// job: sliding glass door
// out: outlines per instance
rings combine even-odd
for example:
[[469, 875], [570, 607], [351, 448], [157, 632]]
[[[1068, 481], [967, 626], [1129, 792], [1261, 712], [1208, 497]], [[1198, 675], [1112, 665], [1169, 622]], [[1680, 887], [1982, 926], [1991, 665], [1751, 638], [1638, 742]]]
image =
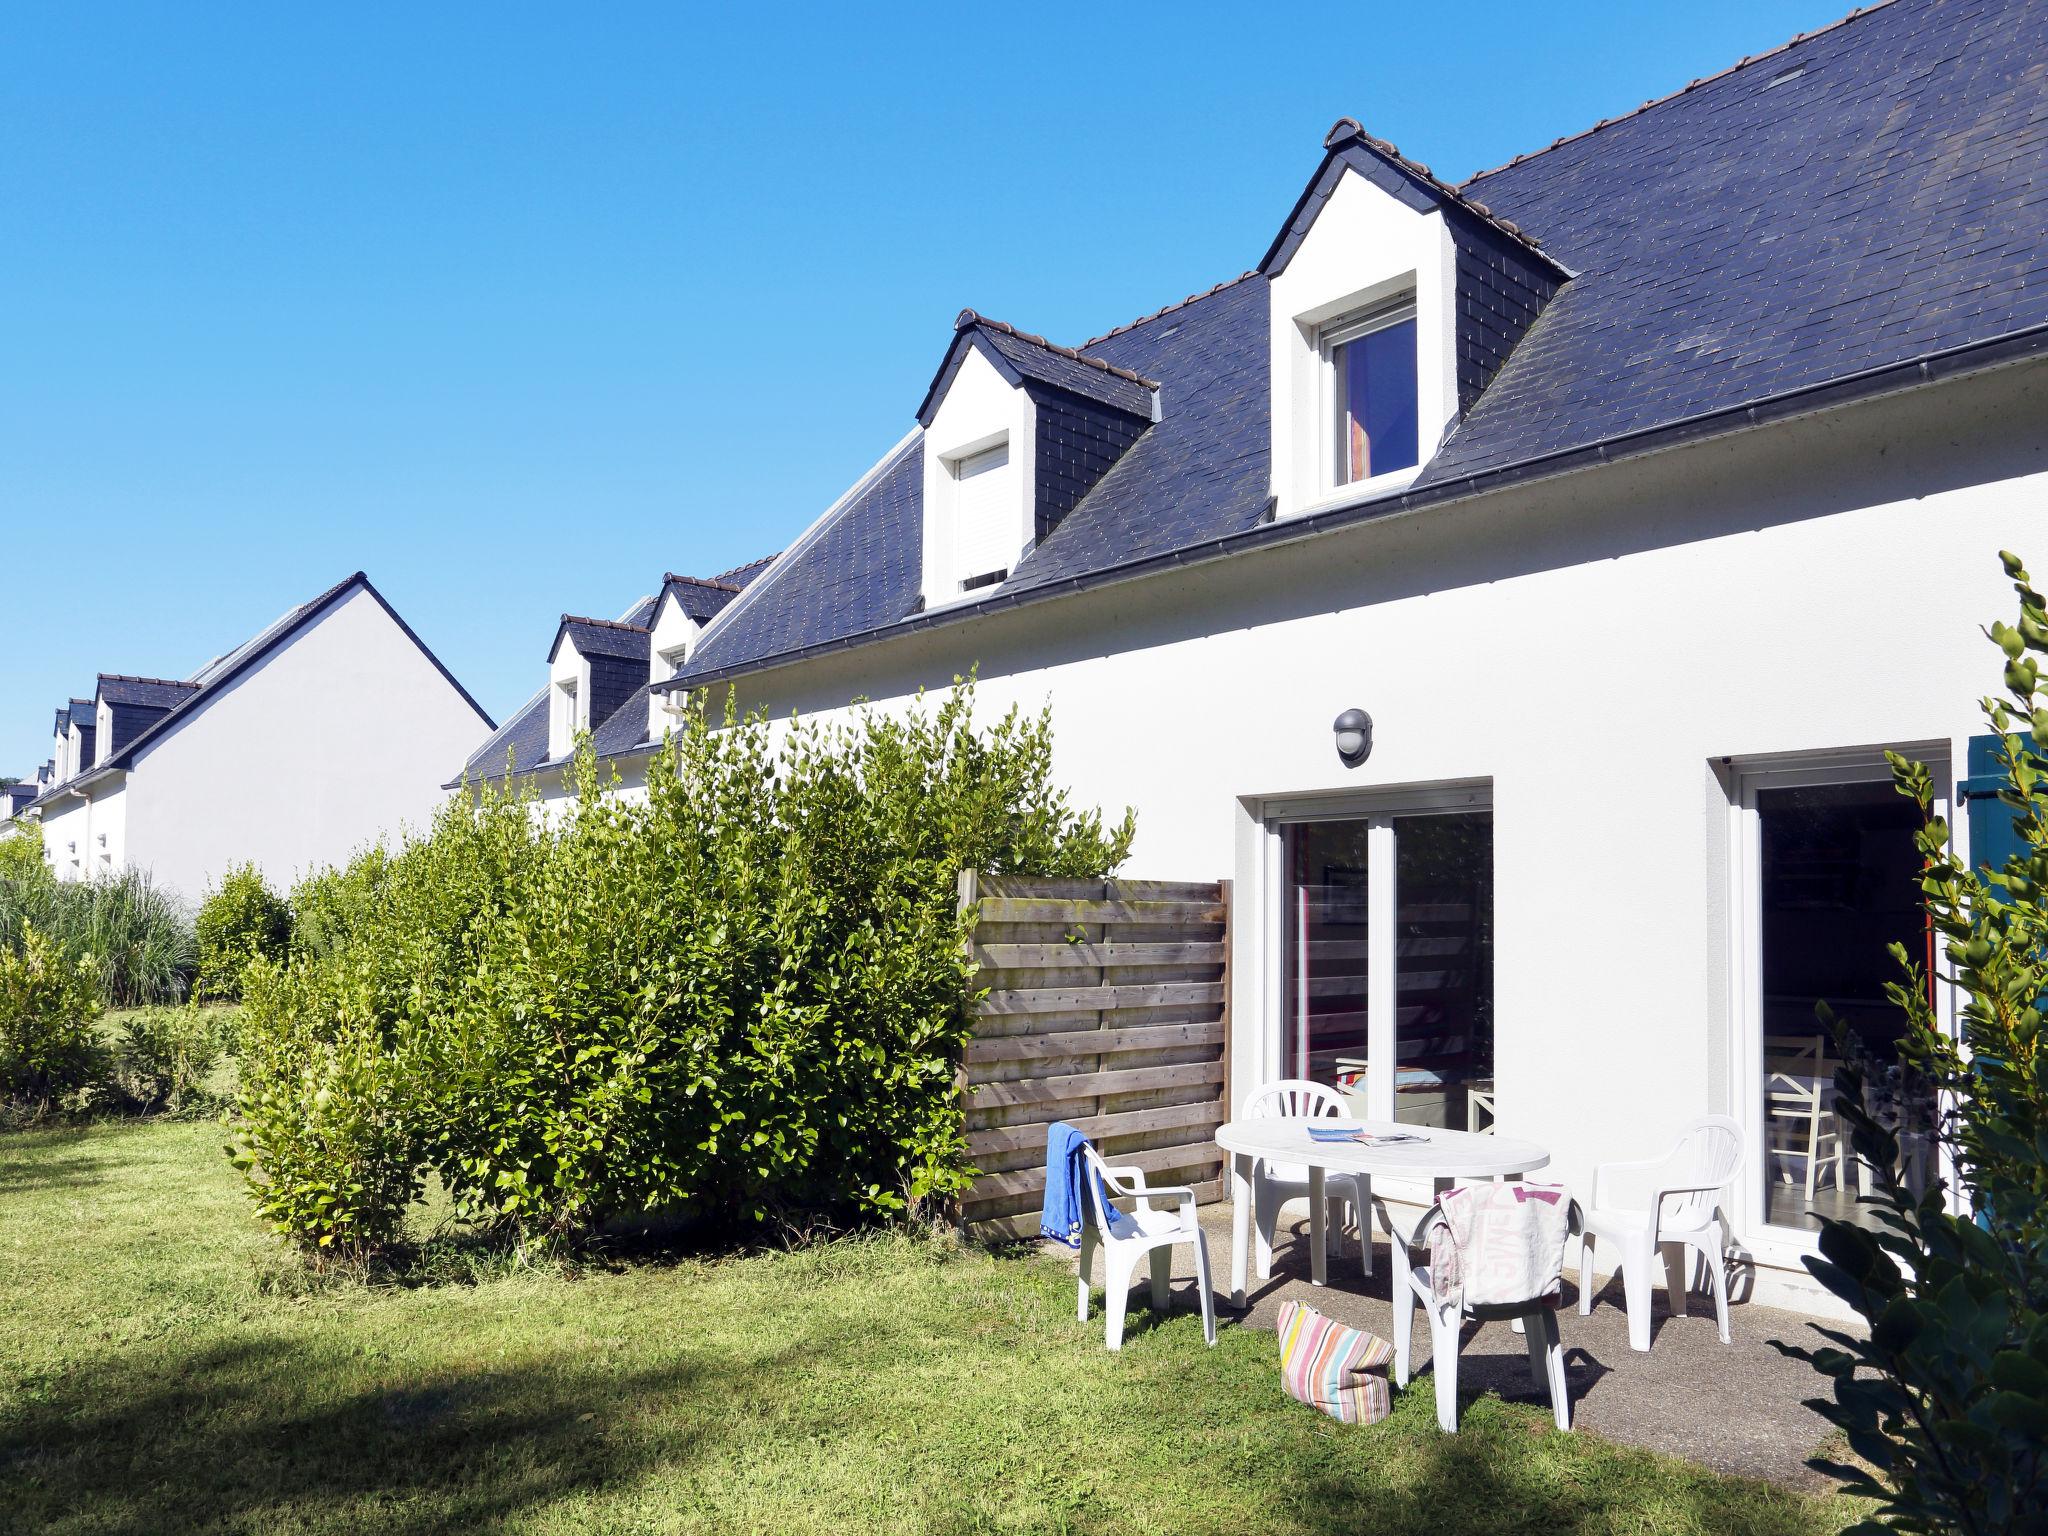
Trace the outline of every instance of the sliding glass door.
[[1493, 1120], [1492, 813], [1475, 805], [1290, 821], [1282, 824], [1282, 1073], [1332, 1084], [1346, 1095], [1358, 1116], [1457, 1129], [1488, 1130]]
[[1817, 1016], [1816, 1005], [1824, 1002], [1844, 1024], [1867, 1068], [1871, 1108], [1899, 1137], [1902, 1176], [1917, 1189], [1937, 1177], [1933, 1131], [1937, 1105], [1929, 1083], [1910, 1071], [1898, 1048], [1908, 1020], [1884, 992], [1902, 976], [1889, 948], [1896, 945], [1932, 975], [1937, 950], [1920, 901], [1919, 812], [1894, 789], [1882, 759], [1868, 758], [1825, 766], [1745, 766], [1738, 783], [1738, 895], [1745, 917], [1739, 963], [1747, 1080], [1737, 1114], [1752, 1129], [1751, 1199], [1764, 1227], [1810, 1233], [1822, 1214], [1874, 1226], [1871, 1207], [1863, 1203], [1874, 1176], [1857, 1158], [1833, 1103], [1839, 1044]]

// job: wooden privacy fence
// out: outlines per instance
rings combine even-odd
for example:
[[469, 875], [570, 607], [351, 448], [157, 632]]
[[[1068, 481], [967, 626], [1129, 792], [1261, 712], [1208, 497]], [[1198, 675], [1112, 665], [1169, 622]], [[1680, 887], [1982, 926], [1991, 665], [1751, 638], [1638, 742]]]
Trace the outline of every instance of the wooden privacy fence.
[[1212, 1136], [1225, 1117], [1229, 1031], [1229, 884], [982, 876], [961, 875], [960, 902], [980, 907], [971, 949], [986, 993], [975, 1006], [975, 1033], [965, 1052], [962, 1079], [970, 1160], [982, 1173], [962, 1206], [963, 1222], [985, 1232], [1035, 1236], [1044, 1192], [1045, 1127], [1057, 1119], [1072, 1122], [1115, 1164], [1143, 1167], [1152, 1183], [1194, 1184], [1204, 1201], [1220, 1195], [1221, 1158]]

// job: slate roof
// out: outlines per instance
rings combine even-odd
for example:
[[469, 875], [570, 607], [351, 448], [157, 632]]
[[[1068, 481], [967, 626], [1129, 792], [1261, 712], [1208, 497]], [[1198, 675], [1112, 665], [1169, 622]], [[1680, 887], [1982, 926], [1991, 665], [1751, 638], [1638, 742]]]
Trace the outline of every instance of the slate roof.
[[[2048, 350], [2048, 66], [2048, 7], [2017, 0], [1891, 0], [1453, 188], [1346, 119], [1331, 131], [1330, 155], [1370, 156], [1414, 194], [1433, 197], [1569, 274], [1406, 493], [1269, 523], [1268, 280], [1256, 271], [1092, 340], [1072, 353], [1159, 382], [1161, 417], [988, 596], [927, 614], [915, 612], [921, 554], [921, 449], [914, 438], [795, 550], [699, 649], [682, 676], [701, 685], [890, 631], [944, 624], [1091, 583], [1206, 558], [1587, 463]], [[963, 314], [983, 344], [1022, 337]], [[1281, 251], [1303, 203], [1273, 243]]]
[[1553, 147], [1467, 181], [1462, 190], [1544, 238], [1545, 248], [1576, 271], [1419, 481], [1424, 485], [1614, 437], [2048, 323], [2048, 6], [1893, 0]]
[[91, 729], [95, 711], [95, 701], [91, 698], [72, 698], [68, 704], [68, 714], [71, 720], [85, 729]]
[[54, 717], [53, 733], [61, 735], [69, 729], [71, 708], [68, 704], [60, 706], [55, 710]]
[[[661, 592], [639, 599], [617, 620], [596, 620], [564, 615], [554, 644], [575, 625], [578, 647], [583, 653], [650, 663], [651, 627], [663, 596], [674, 593], [687, 615], [707, 626], [780, 557], [771, 553], [708, 578], [665, 573]], [[506, 777], [508, 758], [521, 771], [550, 765], [548, 691], [544, 686], [470, 756], [460, 777], [444, 787], [454, 788], [465, 778], [476, 782]], [[600, 720], [592, 733], [595, 750], [602, 756], [614, 756], [645, 744], [649, 736], [646, 694], [636, 687], [631, 697]]]
[[647, 663], [650, 656], [650, 632], [645, 622], [609, 621], [564, 614], [560, 622], [555, 640], [548, 657], [550, 664], [554, 661], [564, 640], [570, 640], [583, 657], [599, 657]]
[[[509, 762], [521, 772], [548, 764], [549, 723], [548, 688], [543, 686], [477, 748], [465, 763], [462, 778], [478, 781], [505, 778]], [[642, 641], [639, 658], [644, 663], [649, 655], [645, 643], [658, 601], [658, 595], [640, 598], [616, 621], [574, 620], [615, 630], [639, 631]], [[644, 694], [636, 694], [627, 705], [614, 713], [614, 717], [630, 713], [636, 706], [645, 722]], [[454, 787], [462, 781], [458, 778], [445, 787]], [[600, 731], [611, 721], [600, 722]], [[565, 615], [564, 628], [572, 621]], [[558, 627], [557, 644], [563, 631]]]
[[172, 708], [198, 689], [199, 684], [193, 682], [103, 673], [98, 675], [97, 697], [110, 704], [162, 709]]
[[671, 573], [664, 574], [663, 597], [673, 595], [684, 614], [701, 624], [716, 616], [742, 590], [738, 584], [724, 580], [687, 577]]
[[969, 347], [978, 345], [1010, 384], [1028, 379], [1113, 408], [1147, 421], [1153, 416], [1157, 383], [1130, 369], [985, 317], [968, 308], [955, 319], [956, 336], [916, 415], [928, 426], [937, 401], [943, 396]]

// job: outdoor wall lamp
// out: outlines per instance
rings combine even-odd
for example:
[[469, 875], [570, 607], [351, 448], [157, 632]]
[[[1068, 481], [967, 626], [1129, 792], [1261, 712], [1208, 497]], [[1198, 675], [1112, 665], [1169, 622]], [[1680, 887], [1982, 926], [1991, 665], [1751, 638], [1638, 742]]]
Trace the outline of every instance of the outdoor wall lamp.
[[1352, 708], [1344, 711], [1336, 719], [1333, 726], [1336, 750], [1345, 766], [1355, 768], [1366, 760], [1371, 751], [1373, 742], [1373, 726], [1371, 717], [1363, 710]]

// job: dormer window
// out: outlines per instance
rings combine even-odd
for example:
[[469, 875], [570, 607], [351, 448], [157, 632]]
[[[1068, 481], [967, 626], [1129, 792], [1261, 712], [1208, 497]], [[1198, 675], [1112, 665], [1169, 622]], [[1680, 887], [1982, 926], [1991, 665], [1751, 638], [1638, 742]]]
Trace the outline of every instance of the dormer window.
[[1320, 327], [1319, 344], [1324, 376], [1325, 419], [1329, 432], [1325, 457], [1332, 491], [1416, 467], [1419, 455], [1416, 309], [1412, 295], [1393, 304]]
[[1005, 579], [1018, 552], [1017, 493], [1010, 467], [1010, 450], [1007, 438], [1000, 443], [951, 461], [951, 471], [957, 484], [955, 545], [959, 591], [967, 592], [998, 584]]
[[676, 677], [681, 673], [688, 659], [689, 647], [687, 643], [682, 643], [660, 650], [658, 654], [664, 674], [654, 681], [662, 681]]
[[1271, 488], [1278, 519], [1399, 494], [1414, 482], [1472, 407], [1568, 274], [1524, 233], [1343, 118], [1325, 138], [1325, 156], [1259, 268], [1269, 281]]

